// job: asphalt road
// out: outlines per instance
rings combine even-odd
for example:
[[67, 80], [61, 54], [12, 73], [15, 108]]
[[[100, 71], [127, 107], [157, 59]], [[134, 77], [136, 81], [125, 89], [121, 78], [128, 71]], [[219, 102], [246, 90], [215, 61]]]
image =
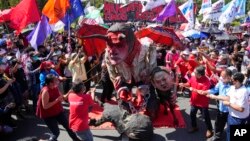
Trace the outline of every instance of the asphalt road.
[[[184, 96], [180, 95], [177, 100], [178, 100], [178, 104], [181, 110], [181, 112], [186, 123], [187, 128], [155, 128], [154, 132], [155, 134], [153, 138], [153, 141], [167, 141], [165, 140], [174, 141], [209, 141], [213, 138], [207, 139], [206, 139], [205, 135], [206, 129], [204, 121], [200, 113], [198, 111], [197, 118], [198, 116], [197, 121], [199, 129], [199, 131], [192, 134], [187, 133], [189, 126], [190, 128], [190, 119], [189, 115], [190, 111], [189, 98]], [[33, 115], [29, 114], [25, 116], [26, 118], [22, 120], [18, 120], [18, 128], [16, 128], [12, 134], [4, 138], [0, 137], [0, 141], [24, 141], [24, 137], [25, 138], [33, 136], [45, 139], [49, 137], [49, 131], [43, 121], [37, 118]], [[92, 130], [93, 135], [94, 137], [94, 141], [117, 141], [121, 140], [119, 137], [119, 133], [115, 130]], [[212, 123], [214, 125], [215, 116], [216, 112], [216, 108], [215, 101], [211, 101], [209, 108]], [[61, 125], [60, 128], [60, 134], [58, 140], [59, 141], [71, 141], [71, 140], [68, 135], [65, 131]], [[66, 110], [67, 112], [67, 105], [65, 105]], [[98, 91], [101, 92], [100, 88]]]

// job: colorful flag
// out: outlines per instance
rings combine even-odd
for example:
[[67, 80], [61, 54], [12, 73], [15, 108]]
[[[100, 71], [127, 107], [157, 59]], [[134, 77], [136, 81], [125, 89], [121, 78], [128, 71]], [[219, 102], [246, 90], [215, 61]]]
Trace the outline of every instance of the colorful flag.
[[165, 0], [141, 0], [142, 6], [143, 6], [142, 11], [143, 12], [150, 10], [159, 6], [164, 5], [166, 4]]
[[155, 19], [152, 20], [156, 21], [164, 21], [164, 19], [165, 19], [172, 16], [176, 14], [176, 5], [175, 0], [169, 0], [171, 1], [167, 4], [166, 4], [164, 8]]
[[34, 0], [22, 0], [16, 7], [12, 8], [11, 12], [10, 13], [10, 27], [16, 30], [17, 30], [18, 33], [20, 33], [22, 29], [26, 27], [28, 24], [36, 22], [40, 20], [40, 16], [39, 11], [37, 7], [36, 1]]
[[188, 22], [188, 26], [189, 24], [188, 28], [193, 28], [194, 26], [194, 5], [193, 0], [188, 0], [188, 1], [184, 3], [184, 4], [179, 7], [180, 10], [184, 16], [187, 20]]
[[70, 7], [69, 12], [68, 12], [70, 17], [69, 17], [71, 22], [75, 20], [81, 16], [82, 15], [84, 15], [84, 9], [81, 2], [79, 1], [81, 0], [70, 0]]
[[205, 13], [203, 15], [203, 20], [201, 21], [205, 22], [207, 20], [215, 21], [219, 21], [219, 17], [220, 17], [223, 11], [224, 4], [224, 0], [220, 0], [212, 4], [212, 8]]
[[82, 15], [84, 15], [84, 9], [80, 1], [81, 0], [70, 0], [70, 5], [69, 9], [66, 14], [62, 21], [65, 25], [65, 29], [67, 30], [72, 22], [73, 22]]
[[239, 18], [240, 17], [244, 17], [246, 12], [246, 0], [238, 0], [237, 2], [237, 6], [238, 8], [236, 17]]
[[202, 0], [202, 3], [201, 8], [199, 12], [199, 14], [203, 14], [209, 10], [211, 9], [212, 4], [211, 0]]
[[42, 11], [42, 13], [48, 17], [49, 18], [49, 22], [50, 24], [54, 24], [60, 20], [64, 18], [68, 8], [69, 8], [70, 4], [68, 0], [48, 0], [48, 1], [45, 5]]
[[231, 23], [236, 17], [237, 16], [243, 16], [241, 15], [246, 13], [244, 12], [243, 12], [245, 8], [242, 8], [242, 6], [244, 6], [246, 2], [245, 0], [234, 0], [232, 1], [231, 1], [228, 5], [227, 9], [221, 14], [220, 18], [219, 18], [221, 23], [219, 27], [219, 29], [224, 29], [224, 25], [227, 23]]
[[36, 49], [37, 51], [37, 46], [42, 45], [44, 41], [52, 32], [51, 28], [50, 27], [46, 16], [42, 15], [41, 21], [39, 21], [39, 22], [35, 28], [27, 37], [28, 40], [32, 47]]

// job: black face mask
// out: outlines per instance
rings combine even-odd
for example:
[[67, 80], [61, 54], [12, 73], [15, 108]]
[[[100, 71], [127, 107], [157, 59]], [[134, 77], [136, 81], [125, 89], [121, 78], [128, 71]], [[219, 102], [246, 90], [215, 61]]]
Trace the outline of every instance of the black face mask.
[[176, 53], [176, 50], [172, 50], [172, 53]]

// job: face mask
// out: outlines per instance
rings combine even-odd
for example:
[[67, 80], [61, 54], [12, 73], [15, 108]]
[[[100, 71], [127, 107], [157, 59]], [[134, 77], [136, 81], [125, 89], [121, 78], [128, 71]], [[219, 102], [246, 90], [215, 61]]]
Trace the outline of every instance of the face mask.
[[34, 61], [40, 60], [39, 59], [39, 57], [38, 56], [34, 56], [32, 57]]

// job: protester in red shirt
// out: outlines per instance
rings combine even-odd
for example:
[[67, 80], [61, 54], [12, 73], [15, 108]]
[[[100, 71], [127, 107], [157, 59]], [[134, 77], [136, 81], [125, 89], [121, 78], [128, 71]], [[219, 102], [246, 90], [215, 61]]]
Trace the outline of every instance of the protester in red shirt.
[[74, 131], [81, 140], [86, 141], [93, 141], [93, 137], [91, 132], [89, 128], [88, 121], [88, 117], [89, 119], [88, 113], [94, 103], [90, 94], [86, 94], [85, 91], [86, 89], [82, 81], [78, 84], [74, 84], [72, 88], [72, 93], [71, 91], [68, 95], [68, 100], [70, 104], [70, 108], [69, 123], [70, 128]]
[[39, 97], [36, 115], [44, 120], [45, 123], [52, 133], [52, 135], [49, 140], [52, 141], [57, 141], [58, 135], [59, 137], [60, 131], [58, 126], [58, 122], [59, 123], [64, 127], [71, 138], [75, 141], [80, 141], [77, 137], [75, 133], [69, 128], [68, 121], [63, 111], [63, 108], [61, 102], [62, 102], [64, 97], [63, 96], [59, 91], [58, 86], [59, 81], [58, 81], [57, 77], [52, 74], [47, 74], [45, 80], [45, 86], [42, 88], [41, 93]]
[[174, 65], [177, 61], [178, 60], [180, 55], [179, 56], [179, 52], [177, 52], [174, 46], [173, 46], [170, 51], [167, 52], [165, 59], [166, 64], [166, 68], [170, 70], [175, 71]]
[[189, 131], [189, 133], [194, 133], [192, 132], [198, 131], [198, 129], [196, 121], [196, 115], [198, 110], [201, 110], [207, 127], [206, 137], [209, 138], [213, 136], [212, 127], [211, 121], [208, 109], [209, 103], [209, 98], [203, 95], [199, 95], [197, 92], [197, 90], [208, 90], [210, 87], [210, 83], [209, 79], [205, 76], [205, 67], [201, 66], [199, 66], [194, 69], [195, 76], [192, 76], [188, 83], [184, 83], [186, 84], [180, 83], [179, 84], [180, 86], [185, 87], [190, 87], [191, 94], [191, 98], [190, 102], [191, 106], [191, 113], [190, 111], [191, 123], [192, 127]]
[[182, 82], [186, 82], [186, 80], [184, 78], [188, 71], [188, 59], [190, 52], [187, 50], [186, 50], [182, 52], [180, 56], [180, 57], [175, 64], [175, 68], [177, 68], [177, 72], [176, 72], [177, 74], [181, 75]]

